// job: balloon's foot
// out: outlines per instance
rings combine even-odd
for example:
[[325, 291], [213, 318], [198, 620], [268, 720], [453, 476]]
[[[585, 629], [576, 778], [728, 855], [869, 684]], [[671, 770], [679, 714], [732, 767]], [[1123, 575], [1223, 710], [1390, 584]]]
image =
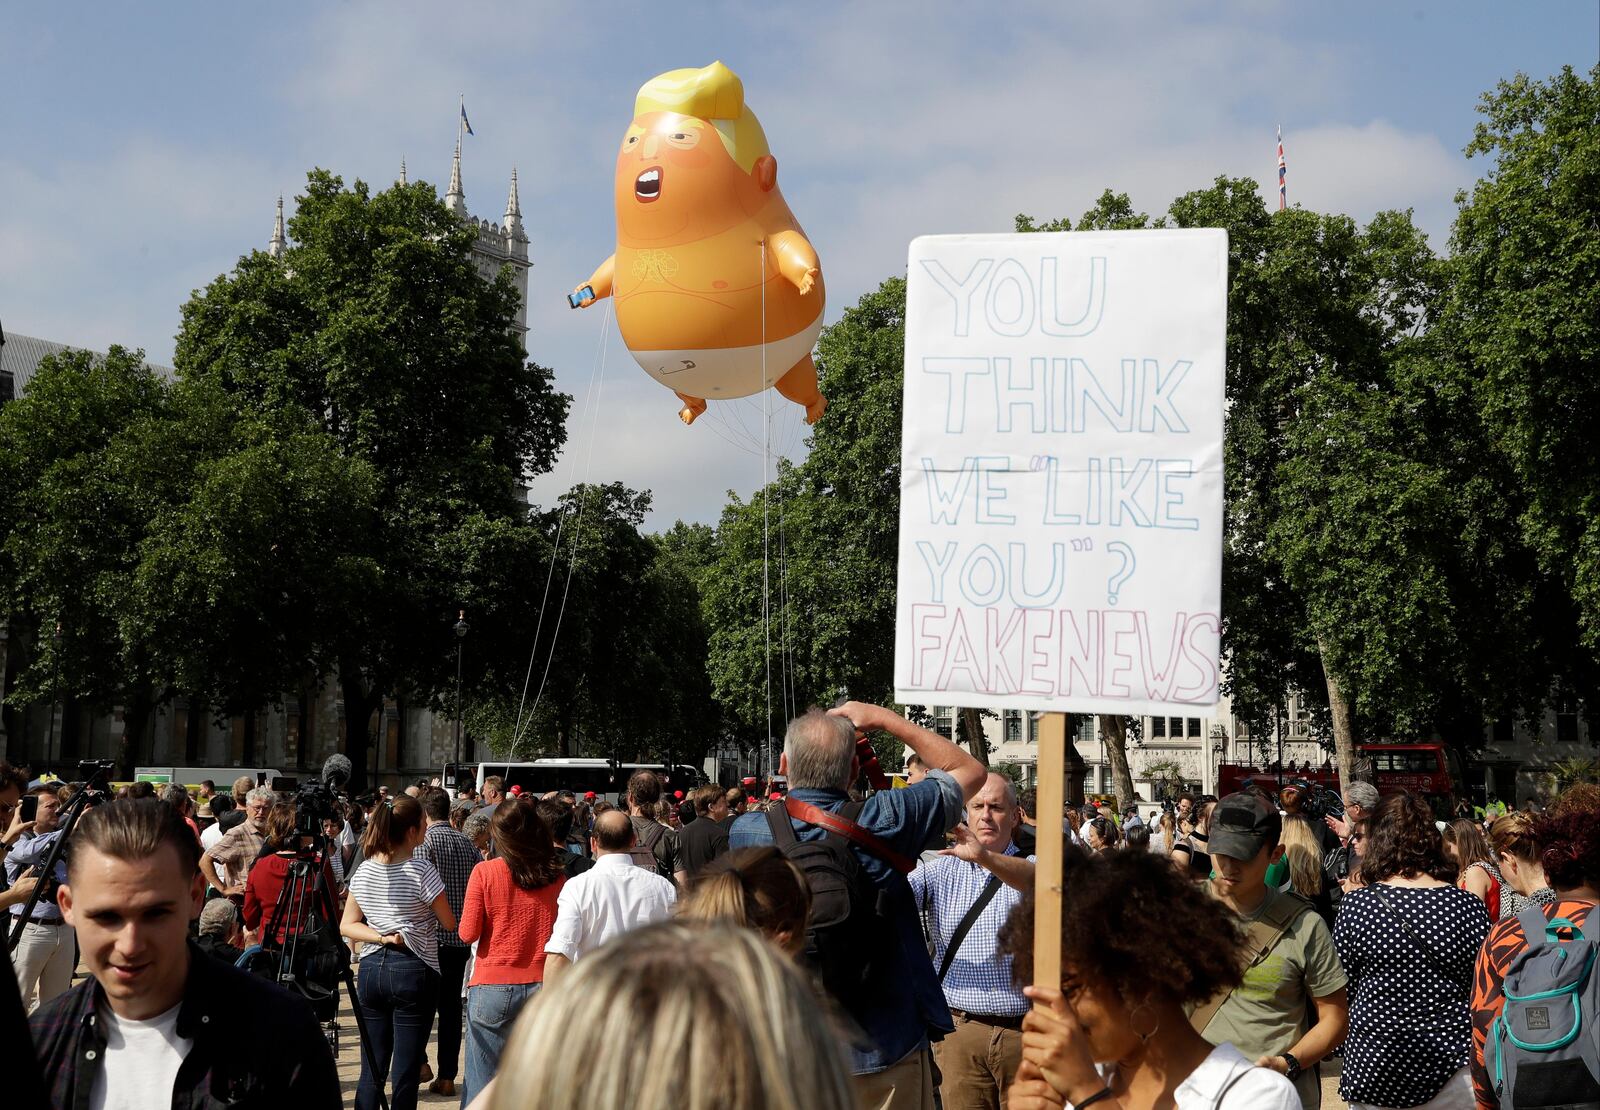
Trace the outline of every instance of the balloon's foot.
[[814, 425], [821, 418], [828, 408], [828, 403], [827, 399], [819, 396], [815, 402], [807, 406], [805, 420], [808, 425]]
[[706, 403], [703, 399], [686, 404], [678, 413], [680, 420], [687, 426], [693, 424], [696, 419], [706, 411]]

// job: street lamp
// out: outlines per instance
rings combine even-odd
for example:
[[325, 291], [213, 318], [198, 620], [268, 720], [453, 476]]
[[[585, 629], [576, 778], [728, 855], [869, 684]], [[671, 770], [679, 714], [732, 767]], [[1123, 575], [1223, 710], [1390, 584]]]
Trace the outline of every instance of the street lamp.
[[463, 644], [469, 628], [464, 619], [464, 609], [458, 611], [458, 619], [453, 628], [457, 641], [457, 663], [454, 740], [454, 763], [459, 765], [461, 756], [462, 705], [462, 672]]

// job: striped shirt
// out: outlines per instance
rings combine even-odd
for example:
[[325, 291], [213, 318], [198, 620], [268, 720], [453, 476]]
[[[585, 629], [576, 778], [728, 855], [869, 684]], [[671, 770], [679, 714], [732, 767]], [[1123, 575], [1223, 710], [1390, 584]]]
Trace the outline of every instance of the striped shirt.
[[[362, 862], [350, 880], [348, 890], [360, 909], [368, 925], [381, 934], [400, 933], [407, 949], [435, 970], [439, 970], [438, 950], [439, 924], [431, 905], [445, 889], [438, 871], [427, 860], [414, 856], [402, 862], [386, 865], [370, 858]], [[366, 943], [359, 954], [363, 957], [381, 948], [378, 944]]]
[[[942, 985], [948, 1006], [976, 1015], [1017, 1016], [1026, 1013], [1030, 1005], [1011, 978], [1011, 958], [997, 955], [997, 934], [1022, 896], [1016, 889], [1002, 884], [960, 945]], [[986, 869], [952, 856], [941, 856], [931, 861], [924, 859], [908, 877], [919, 907], [925, 907], [935, 946], [933, 962], [935, 969], [943, 963], [948, 943], [963, 918], [982, 893], [991, 876]], [[1019, 854], [1014, 843], [1007, 846], [1004, 855]]]

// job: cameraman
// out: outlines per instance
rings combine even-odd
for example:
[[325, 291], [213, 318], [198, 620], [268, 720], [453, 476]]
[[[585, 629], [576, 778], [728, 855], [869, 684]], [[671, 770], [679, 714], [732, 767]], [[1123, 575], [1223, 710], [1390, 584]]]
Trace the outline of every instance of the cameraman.
[[[249, 872], [245, 885], [243, 913], [247, 944], [261, 943], [268, 947], [281, 946], [288, 936], [300, 933], [303, 927], [302, 916], [309, 910], [317, 910], [315, 905], [290, 906], [283, 921], [276, 920], [278, 902], [288, 879], [291, 864], [298, 858], [312, 858], [311, 837], [296, 836], [296, 807], [294, 803], [279, 802], [272, 805], [266, 820], [267, 833], [265, 844], [269, 853], [256, 860]], [[333, 912], [338, 912], [336, 884], [333, 873], [325, 859], [319, 863], [323, 886], [333, 897]]]
[[[33, 822], [23, 822], [20, 806], [6, 835], [13, 842], [4, 862], [8, 882], [14, 886], [27, 875], [35, 876], [45, 888], [35, 904], [16, 949], [12, 953], [12, 961], [25, 1007], [30, 1011], [69, 989], [76, 956], [74, 930], [65, 922], [54, 893], [54, 885], [66, 880], [66, 864], [59, 860], [51, 877], [38, 874], [62, 832], [58, 826], [59, 800], [54, 786], [40, 783], [29, 790], [27, 797], [36, 798], [37, 813]], [[10, 907], [6, 933], [24, 911], [24, 901]]]

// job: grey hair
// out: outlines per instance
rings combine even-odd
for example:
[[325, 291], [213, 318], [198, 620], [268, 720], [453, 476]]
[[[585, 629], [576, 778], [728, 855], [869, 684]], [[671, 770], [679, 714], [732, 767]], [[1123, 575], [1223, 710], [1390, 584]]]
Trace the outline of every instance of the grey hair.
[[198, 930], [202, 935], [219, 935], [226, 936], [232, 929], [237, 921], [237, 911], [232, 902], [226, 898], [217, 897], [207, 902], [199, 915]]
[[265, 802], [270, 804], [276, 800], [277, 796], [273, 790], [265, 786], [259, 786], [250, 790], [246, 796], [246, 804], [254, 802]]
[[790, 788], [848, 789], [855, 748], [854, 728], [846, 718], [829, 715], [819, 709], [813, 709], [790, 722], [785, 734], [784, 753], [787, 760], [787, 775]]
[[[804, 973], [752, 928], [667, 921], [636, 929], [593, 952], [529, 1000], [504, 1052], [490, 1110], [522, 1110], [533, 1091], [551, 1106], [630, 1107], [634, 1110], [729, 1110], [755, 1106], [774, 1110], [850, 1110], [858, 1105], [842, 1049], [845, 1039], [829, 1020], [818, 1020], [820, 1004]], [[571, 1052], [573, 1038], [593, 1051]], [[675, 1069], [658, 1066], [665, 1059], [681, 1065]]]
[[1351, 782], [1342, 794], [1346, 801], [1369, 811], [1373, 809], [1378, 805], [1380, 798], [1379, 792], [1373, 784], [1361, 781]]
[[189, 801], [189, 794], [184, 787], [174, 783], [169, 783], [162, 788], [159, 800], [183, 813], [185, 809], [185, 803]]
[[467, 817], [463, 823], [461, 832], [470, 839], [476, 840], [479, 833], [487, 831], [490, 825], [493, 809], [486, 807], [476, 810]]
[[1012, 809], [1019, 809], [1019, 797], [1015, 781], [1005, 774], [991, 770], [988, 777], [1001, 779], [1004, 784], [1009, 804]]

